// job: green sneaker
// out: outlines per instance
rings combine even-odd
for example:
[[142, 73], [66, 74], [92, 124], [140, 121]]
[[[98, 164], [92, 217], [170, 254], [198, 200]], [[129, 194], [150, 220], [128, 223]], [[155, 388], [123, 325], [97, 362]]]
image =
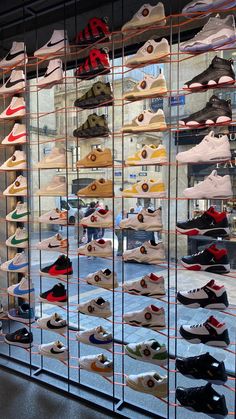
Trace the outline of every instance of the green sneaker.
[[92, 87], [82, 96], [79, 98], [74, 102], [74, 106], [84, 109], [91, 109], [103, 106], [108, 106], [112, 105], [113, 99], [113, 95], [110, 83], [109, 82], [105, 83], [99, 81], [95, 83], [94, 83]]
[[132, 358], [140, 361], [147, 362], [158, 365], [163, 366], [167, 365], [168, 355], [167, 350], [165, 344], [162, 345], [154, 339], [149, 340], [137, 343], [132, 343], [125, 346], [125, 353]]
[[96, 113], [92, 113], [94, 114], [89, 115], [85, 123], [84, 123], [78, 128], [74, 130], [73, 134], [75, 137], [84, 138], [88, 138], [102, 136], [108, 136], [110, 133], [108, 126], [107, 119], [105, 115], [98, 116]]

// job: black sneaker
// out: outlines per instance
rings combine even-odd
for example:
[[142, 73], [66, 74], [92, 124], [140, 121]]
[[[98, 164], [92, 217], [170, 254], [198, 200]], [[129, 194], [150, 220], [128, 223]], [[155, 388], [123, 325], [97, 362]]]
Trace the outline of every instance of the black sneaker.
[[186, 256], [181, 259], [181, 262], [184, 267], [189, 270], [200, 271], [205, 271], [220, 274], [230, 273], [230, 265], [226, 249], [218, 249], [215, 244], [209, 245], [209, 247], [198, 253], [190, 256]]
[[22, 328], [14, 332], [6, 334], [5, 338], [4, 339], [6, 343], [10, 345], [17, 346], [25, 348], [31, 348], [33, 340], [33, 334], [30, 332], [25, 328]]
[[187, 89], [194, 90], [205, 88], [214, 88], [218, 85], [231, 84], [235, 84], [235, 73], [233, 67], [233, 63], [232, 59], [228, 60], [215, 56], [208, 68], [198, 75], [191, 80], [185, 83], [183, 89]]
[[181, 126], [197, 127], [202, 126], [216, 124], [221, 124], [229, 122], [232, 120], [232, 111], [230, 101], [225, 101], [227, 100], [220, 99], [214, 94], [209, 100], [204, 108], [199, 111], [194, 113], [188, 117], [181, 120], [179, 122]]
[[176, 228], [177, 232], [191, 236], [196, 235], [203, 235], [213, 237], [215, 238], [220, 237], [229, 237], [229, 229], [228, 220], [225, 212], [218, 212], [213, 208], [215, 207], [211, 207], [200, 216], [196, 218], [191, 219], [184, 222], [178, 222]]
[[182, 325], [179, 330], [182, 337], [188, 341], [192, 343], [198, 344], [199, 343], [206, 344], [210, 346], [219, 347], [223, 347], [221, 348], [227, 347], [230, 343], [230, 341], [227, 328], [225, 323], [221, 323], [211, 315], [204, 323], [195, 325]]
[[223, 361], [220, 362], [213, 357], [207, 351], [207, 353], [197, 356], [190, 357], [186, 358], [176, 358], [176, 367], [182, 375], [190, 378], [199, 379], [205, 380], [215, 384], [220, 385], [224, 384], [227, 380], [227, 376], [225, 368], [225, 365]]
[[86, 80], [95, 78], [96, 76], [101, 75], [109, 74], [110, 72], [110, 68], [108, 51], [106, 48], [100, 49], [93, 48], [89, 53], [89, 56], [85, 58], [83, 63], [76, 69], [75, 73], [75, 77], [82, 80], [86, 79]]
[[73, 273], [72, 263], [70, 259], [66, 256], [64, 255], [60, 255], [56, 261], [52, 264], [44, 268], [43, 268], [39, 271], [41, 276], [45, 276], [54, 277], [61, 279], [66, 279], [71, 277]]
[[99, 116], [95, 113], [89, 115], [85, 123], [84, 123], [78, 128], [74, 130], [73, 135], [78, 138], [90, 138], [100, 136], [108, 136], [110, 133], [108, 126], [107, 119], [108, 118], [104, 115]]
[[213, 389], [210, 383], [205, 384], [207, 385], [201, 387], [189, 388], [177, 387], [176, 392], [176, 397], [179, 403], [183, 406], [197, 412], [201, 412], [213, 417], [219, 419], [228, 415], [228, 410], [226, 404], [225, 396], [218, 393]]
[[108, 25], [107, 18], [102, 18], [93, 17], [95, 18], [91, 18], [85, 28], [76, 35], [75, 41], [76, 45], [81, 46], [91, 45], [92, 44], [96, 42], [97, 43], [100, 41], [105, 42], [109, 40], [110, 38], [110, 31]]
[[226, 289], [225, 289], [224, 285], [217, 285], [214, 279], [212, 279], [204, 286], [200, 288], [195, 289], [188, 291], [181, 291], [177, 293], [177, 300], [182, 304], [191, 308], [197, 308], [201, 307], [203, 308], [210, 309], [225, 310], [229, 305]]
[[54, 287], [47, 291], [40, 294], [39, 299], [42, 303], [43, 302], [51, 304], [54, 304], [59, 306], [63, 306], [67, 304], [68, 299], [66, 290], [64, 285], [60, 283], [59, 283], [54, 286]]
[[81, 97], [77, 99], [74, 103], [74, 106], [84, 109], [92, 109], [97, 107], [108, 106], [112, 105], [113, 99], [113, 95], [110, 83], [109, 82], [105, 83], [99, 81], [95, 83], [94, 83], [92, 87]]

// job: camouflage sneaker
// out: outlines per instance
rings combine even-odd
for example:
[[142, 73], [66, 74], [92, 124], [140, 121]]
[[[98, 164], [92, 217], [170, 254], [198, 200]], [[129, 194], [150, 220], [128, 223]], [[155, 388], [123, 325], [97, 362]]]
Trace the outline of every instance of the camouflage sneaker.
[[113, 97], [113, 95], [110, 83], [104, 83], [100, 81], [94, 83], [92, 87], [82, 96], [75, 101], [74, 106], [84, 109], [91, 109], [103, 106], [107, 106], [112, 105]]
[[73, 134], [75, 137], [84, 138], [88, 138], [100, 136], [107, 136], [111, 133], [108, 127], [107, 119], [108, 118], [104, 115], [99, 116], [95, 113], [89, 115], [85, 123], [84, 123], [78, 128], [74, 130]]

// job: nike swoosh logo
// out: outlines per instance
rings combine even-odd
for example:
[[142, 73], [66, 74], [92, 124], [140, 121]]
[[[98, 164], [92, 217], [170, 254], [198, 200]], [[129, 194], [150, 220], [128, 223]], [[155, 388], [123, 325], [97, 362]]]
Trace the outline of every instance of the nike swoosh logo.
[[50, 351], [52, 354], [58, 355], [64, 353], [64, 351], [62, 350], [57, 352], [56, 350], [55, 352], [53, 348], [51, 348]]
[[48, 77], [49, 76], [55, 71], [58, 69], [60, 69], [60, 66], [57, 67], [48, 73], [45, 73], [44, 78]]
[[53, 325], [50, 323], [50, 319], [47, 323], [47, 327], [50, 329], [61, 329], [62, 327], [66, 327], [64, 326], [59, 325], [57, 326], [58, 325]]
[[61, 217], [51, 217], [50, 215], [49, 220], [52, 221], [57, 220]]
[[112, 343], [112, 339], [104, 341], [105, 340], [100, 340], [96, 339], [94, 334], [93, 334], [89, 337], [89, 341], [94, 344], [96, 345], [96, 344], [100, 345], [101, 344], [105, 344]]
[[53, 43], [50, 41], [48, 42], [47, 47], [49, 47], [49, 48], [59, 44], [62, 42], [67, 41], [67, 39], [63, 39], [61, 40]]
[[11, 80], [8, 80], [5, 85], [6, 88], [10, 88], [20, 83], [25, 81], [24, 79], [20, 79], [12, 82]]
[[7, 55], [5, 58], [6, 61], [8, 61], [12, 60], [18, 56], [19, 55], [24, 54], [24, 51], [20, 51], [18, 52], [13, 54], [9, 53]]
[[26, 238], [17, 240], [14, 236], [11, 241], [11, 244], [15, 245], [18, 244], [28, 241], [28, 239]]
[[27, 191], [27, 188], [25, 187], [17, 188], [17, 189], [13, 186], [9, 189], [9, 193], [12, 194], [16, 194], [20, 192]]
[[14, 265], [12, 261], [8, 266], [8, 269], [13, 270], [17, 270], [28, 266], [28, 263], [24, 263], [19, 265]]
[[49, 243], [48, 247], [51, 248], [57, 248], [61, 246], [59, 245], [52, 245]]
[[9, 161], [7, 164], [8, 167], [14, 167], [19, 165], [20, 164], [26, 163], [26, 160], [21, 160], [19, 161]]
[[12, 214], [11, 218], [12, 217], [14, 219], [19, 219], [23, 217], [28, 215], [28, 213], [27, 212], [22, 214], [17, 214], [16, 211]]
[[20, 111], [21, 110], [25, 110], [25, 106], [20, 106], [20, 107], [12, 109], [10, 108], [7, 109], [6, 114], [8, 116], [10, 116]]
[[97, 366], [96, 362], [92, 362], [94, 363], [91, 363], [91, 369], [98, 372], [103, 372], [103, 373], [105, 372], [112, 371], [112, 368], [111, 367], [107, 367], [103, 368]]
[[18, 295], [22, 295], [34, 292], [34, 289], [21, 290], [19, 287], [20, 286], [16, 286], [14, 289], [14, 293], [16, 294], [17, 293]]
[[14, 142], [16, 140], [20, 139], [22, 137], [26, 136], [26, 133], [19, 134], [17, 135], [13, 135], [11, 132], [8, 137], [8, 142]]

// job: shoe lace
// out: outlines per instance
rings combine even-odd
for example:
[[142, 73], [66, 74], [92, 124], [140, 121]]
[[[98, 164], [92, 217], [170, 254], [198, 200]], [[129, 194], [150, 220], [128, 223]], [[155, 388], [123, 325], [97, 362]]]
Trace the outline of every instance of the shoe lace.
[[204, 326], [206, 324], [204, 323], [200, 323], [198, 324], [190, 325], [190, 328], [199, 328]]

